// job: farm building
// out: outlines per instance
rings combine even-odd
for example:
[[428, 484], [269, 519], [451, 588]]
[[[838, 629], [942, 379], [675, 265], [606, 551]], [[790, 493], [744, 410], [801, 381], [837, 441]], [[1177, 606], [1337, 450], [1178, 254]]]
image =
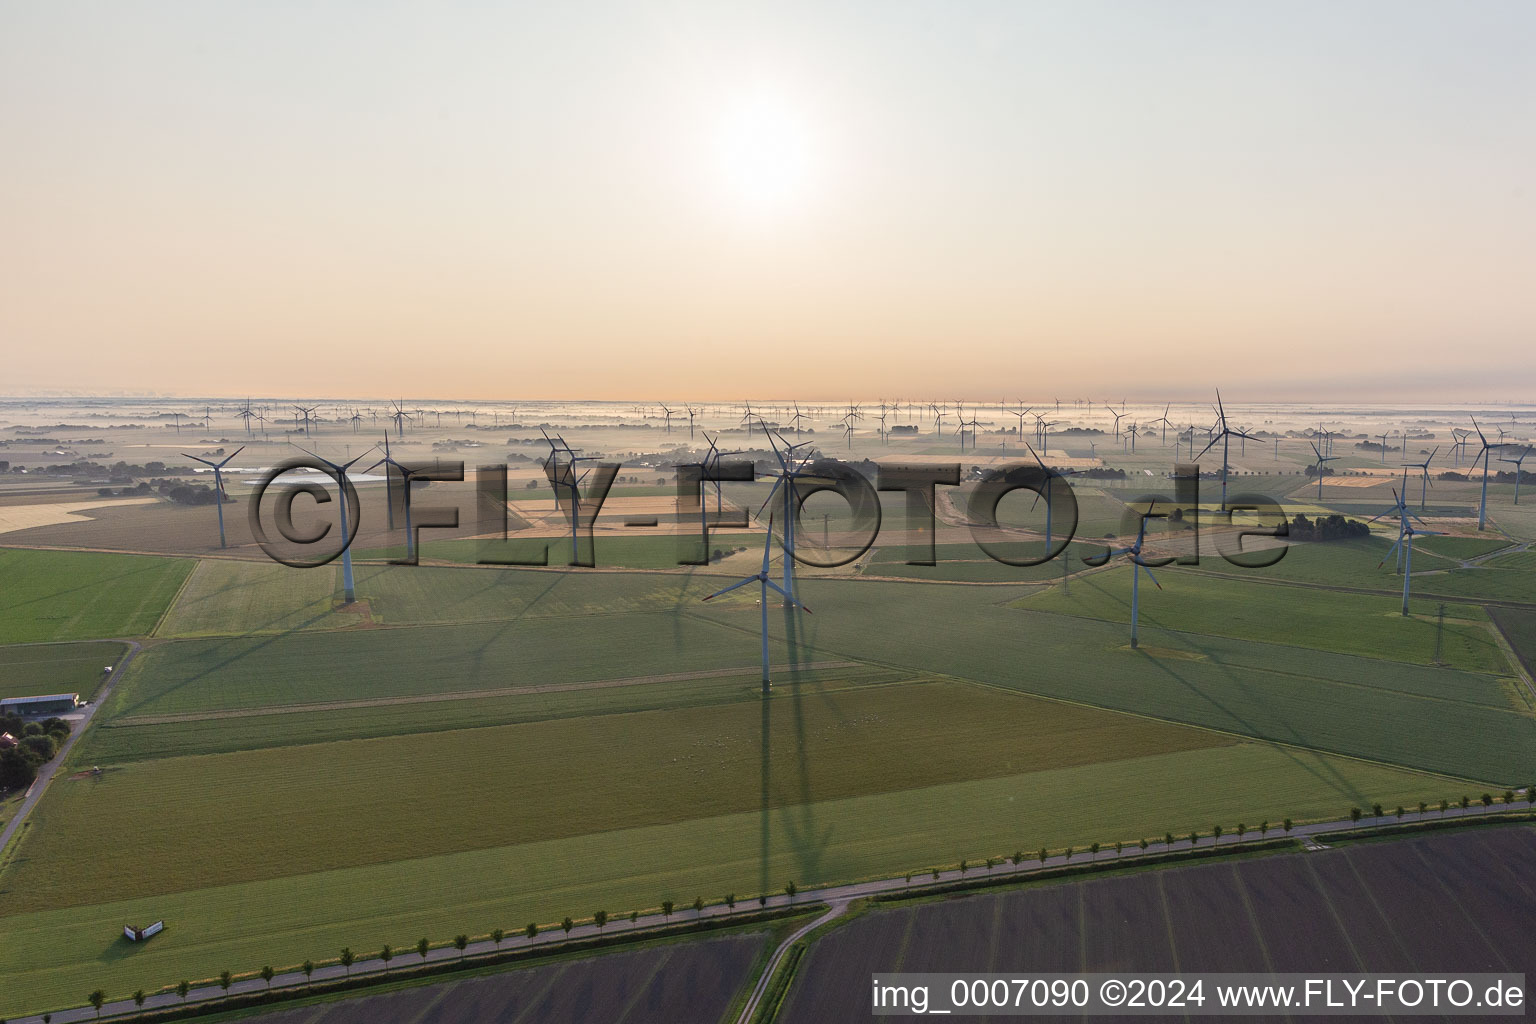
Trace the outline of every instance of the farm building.
[[18, 742], [14, 736], [7, 732], [0, 734], [0, 750], [8, 749], [16, 746]]
[[52, 715], [73, 711], [80, 703], [78, 693], [30, 696], [0, 699], [0, 712], [25, 716]]

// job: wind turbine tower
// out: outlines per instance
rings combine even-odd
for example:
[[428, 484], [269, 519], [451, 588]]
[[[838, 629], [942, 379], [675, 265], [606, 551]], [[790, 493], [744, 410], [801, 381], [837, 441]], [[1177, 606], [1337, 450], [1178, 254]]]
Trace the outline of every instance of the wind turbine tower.
[[204, 464], [213, 469], [215, 479], [216, 507], [218, 511], [218, 520], [220, 547], [226, 548], [226, 540], [222, 507], [226, 497], [226, 493], [222, 481], [222, 469], [237, 455], [243, 450], [242, 446], [220, 461], [216, 462], [183, 452], [184, 456]]

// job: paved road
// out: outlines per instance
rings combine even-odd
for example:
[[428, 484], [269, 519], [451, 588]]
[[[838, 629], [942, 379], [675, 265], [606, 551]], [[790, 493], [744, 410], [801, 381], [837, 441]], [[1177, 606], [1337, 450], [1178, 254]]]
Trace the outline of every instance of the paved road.
[[[768, 968], [755, 984], [752, 1002], [760, 998], [769, 977], [792, 940], [860, 898], [953, 883], [964, 878], [1016, 876], [1026, 877], [1044, 868], [1055, 868], [1069, 863], [1065, 855], [1049, 856], [1043, 865], [1034, 856], [1016, 865], [1006, 861], [989, 870], [983, 865], [970, 867], [964, 875], [958, 870], [941, 871], [936, 880], [930, 872], [907, 882], [905, 878], [882, 879], [798, 892], [794, 903], [826, 905], [832, 909], [798, 931], [777, 950]], [[556, 932], [542, 934], [531, 942], [523, 933], [507, 937], [498, 945], [486, 940], [470, 943], [462, 954], [452, 947], [431, 950], [425, 961], [433, 964], [497, 952], [560, 944], [566, 936]], [[704, 917], [725, 919], [734, 912], [723, 905], [711, 905], [698, 914], [689, 909], [671, 915], [651, 914], [630, 923], [627, 917], [609, 923], [602, 934], [641, 932]], [[1346, 819], [1295, 826], [1288, 835], [1309, 840], [1307, 849], [1326, 848], [1318, 839], [1330, 833], [1371, 825], [1396, 823], [1399, 819], [1389, 814], [1379, 819], [1367, 815], [1358, 823]], [[1112, 847], [1093, 855], [1084, 850], [1071, 856], [1071, 864], [1111, 860], [1133, 861], [1139, 857], [1192, 848], [1187, 837], [1166, 846], [1162, 840], [1150, 841], [1146, 852], [1130, 845], [1118, 856]], [[334, 962], [314, 969], [313, 980], [339, 979], [347, 975], [386, 974], [386, 966], [373, 951], [347, 969]], [[95, 1020], [96, 1014], [89, 1006], [52, 1011], [52, 1021], [58, 1024]], [[1507, 810], [1526, 810], [1528, 806], [1508, 808], [1499, 803], [1486, 813], [1479, 803], [1465, 810], [1452, 806], [1444, 817], [1496, 816]], [[225, 994], [217, 984], [191, 988], [187, 1003], [222, 999]], [[272, 988], [302, 988], [308, 980], [298, 971], [275, 975]], [[229, 994], [256, 993], [268, 987], [257, 977], [233, 982]], [[102, 1018], [135, 1012], [133, 1000], [124, 999], [104, 1004]], [[148, 996], [145, 1009], [178, 1005], [183, 1001], [173, 993]], [[396, 950], [394, 964], [418, 965], [424, 961], [412, 949]], [[595, 925], [580, 925], [568, 934], [572, 941], [599, 935]], [[1435, 808], [1422, 815], [1415, 811], [1406, 812], [1400, 821], [1436, 820], [1443, 815]], [[782, 893], [768, 898], [765, 905], [774, 909], [789, 906], [792, 901]], [[11, 1018], [11, 1024], [41, 1024], [41, 1016]], [[1199, 848], [1208, 848], [1216, 844], [1208, 834], [1198, 840]], [[1236, 845], [1237, 839], [1228, 832], [1220, 845]], [[1271, 837], [1287, 834], [1278, 826], [1270, 828]], [[743, 910], [757, 909], [757, 903], [741, 902]], [[1247, 840], [1257, 839], [1257, 830], [1250, 830]]]
[[760, 975], [752, 993], [738, 1018], [738, 1024], [748, 1024], [756, 1010], [769, 984], [792, 945], [814, 929], [846, 912], [848, 905], [848, 900], [833, 901], [826, 912], [803, 926], [787, 937], [775, 951]]
[[40, 768], [37, 777], [15, 815], [0, 832], [0, 854], [2, 854], [13, 836], [18, 832], [33, 808], [43, 795], [58, 768], [64, 764], [69, 754], [84, 733], [99, 708], [105, 701], [129, 664], [141, 649], [141, 645], [133, 640], [122, 641], [129, 648], [114, 666], [114, 670], [100, 689], [95, 698], [73, 724], [70, 734], [56, 757]]

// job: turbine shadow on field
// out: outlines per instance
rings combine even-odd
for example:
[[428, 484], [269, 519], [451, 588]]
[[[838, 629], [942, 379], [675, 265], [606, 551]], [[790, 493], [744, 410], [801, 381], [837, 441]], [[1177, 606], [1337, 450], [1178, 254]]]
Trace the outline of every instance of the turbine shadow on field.
[[[1364, 795], [1355, 790], [1325, 758], [1315, 757], [1310, 764], [1299, 757], [1293, 747], [1281, 741], [1270, 741], [1261, 733], [1256, 725], [1199, 688], [1160, 659], [1144, 651], [1139, 651], [1140, 655], [1145, 664], [1162, 672], [1173, 680], [1176, 684], [1197, 695], [1240, 725], [1244, 734], [1256, 742], [1265, 742], [1319, 782], [1346, 797], [1357, 801], [1365, 799]], [[1214, 661], [1211, 652], [1195, 644], [1196, 648], [1231, 678], [1232, 674], [1229, 667], [1219, 661]], [[1293, 741], [1295, 745], [1308, 750], [1315, 749], [1297, 736]]]
[[785, 807], [781, 817], [802, 878], [821, 878], [821, 863], [830, 845], [833, 828], [830, 824], [818, 834], [805, 732], [802, 658], [799, 634], [799, 612], [787, 602], [783, 608], [787, 669], [795, 729], [795, 758], [798, 792], [795, 802]]

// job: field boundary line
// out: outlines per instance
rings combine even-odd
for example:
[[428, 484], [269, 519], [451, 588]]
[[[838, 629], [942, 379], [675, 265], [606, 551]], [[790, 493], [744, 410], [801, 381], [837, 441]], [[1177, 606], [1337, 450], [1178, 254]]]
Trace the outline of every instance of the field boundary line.
[[176, 592], [168, 603], [147, 635], [151, 637], [158, 637], [167, 620], [183, 596], [194, 575], [200, 571], [202, 564], [201, 558], [196, 558], [193, 566], [184, 577]]
[[[428, 694], [413, 694], [365, 699], [276, 705], [160, 715], [132, 716], [116, 719], [112, 724], [118, 726], [141, 726], [339, 710], [386, 706], [450, 702], [497, 697], [591, 690], [750, 675], [758, 671], [757, 666], [741, 666], [736, 668], [700, 670], [613, 679]], [[819, 670], [862, 668], [862, 663], [846, 661], [825, 661], [806, 664], [802, 669]]]

